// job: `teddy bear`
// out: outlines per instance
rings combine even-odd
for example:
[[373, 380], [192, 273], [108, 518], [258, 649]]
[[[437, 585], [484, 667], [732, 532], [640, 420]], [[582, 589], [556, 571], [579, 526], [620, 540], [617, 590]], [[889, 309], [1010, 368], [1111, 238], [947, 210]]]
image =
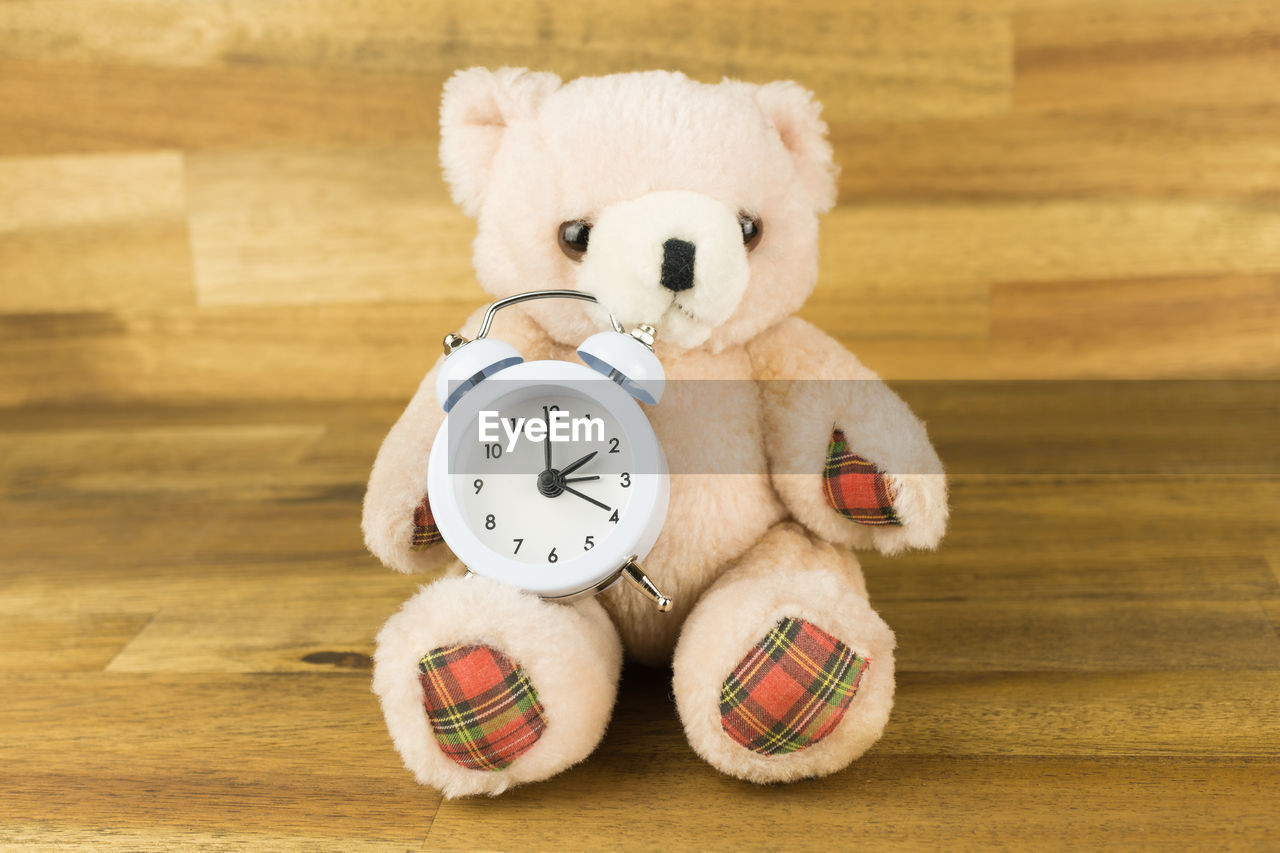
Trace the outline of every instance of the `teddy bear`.
[[[452, 198], [477, 224], [473, 259], [478, 282], [495, 299], [538, 287], [588, 291], [600, 303], [536, 300], [509, 310], [494, 333], [531, 359], [575, 359], [574, 349], [611, 314], [624, 324], [652, 323], [659, 331], [655, 351], [667, 372], [667, 398], [646, 411], [672, 466], [666, 524], [643, 567], [675, 604], [668, 613], [619, 586], [575, 603], [553, 602], [467, 572], [442, 542], [427, 499], [427, 454], [444, 417], [435, 392], [437, 362], [383, 442], [371, 472], [361, 520], [367, 546], [388, 568], [433, 575], [377, 635], [373, 681], [394, 745], [419, 782], [452, 797], [498, 792], [564, 771], [593, 752], [608, 725], [624, 655], [641, 665], [671, 667], [676, 710], [692, 750], [721, 772], [760, 784], [833, 774], [865, 752], [884, 731], [894, 695], [894, 634], [872, 607], [854, 549], [935, 548], [948, 519], [946, 476], [921, 422], [889, 388], [830, 336], [794, 315], [817, 283], [819, 217], [835, 204], [837, 171], [818, 102], [796, 83], [699, 82], [675, 72], [651, 71], [562, 80], [552, 73], [472, 67], [448, 79], [442, 97], [440, 159]], [[462, 329], [469, 337], [481, 321], [478, 311]]]

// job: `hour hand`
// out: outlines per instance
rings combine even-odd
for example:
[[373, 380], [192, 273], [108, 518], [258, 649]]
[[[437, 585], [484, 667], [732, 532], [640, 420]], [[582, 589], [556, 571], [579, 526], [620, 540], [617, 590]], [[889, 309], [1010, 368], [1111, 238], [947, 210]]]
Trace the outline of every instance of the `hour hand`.
[[593, 451], [588, 454], [571, 463], [564, 468], [560, 470], [561, 478], [571, 473], [587, 463], [597, 455], [598, 451]]

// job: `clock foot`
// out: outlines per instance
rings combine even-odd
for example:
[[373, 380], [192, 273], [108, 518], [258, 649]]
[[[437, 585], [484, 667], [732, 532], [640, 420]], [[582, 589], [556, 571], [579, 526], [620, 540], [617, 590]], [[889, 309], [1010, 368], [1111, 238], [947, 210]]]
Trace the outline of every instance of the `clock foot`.
[[632, 556], [622, 568], [622, 575], [643, 594], [652, 600], [660, 612], [667, 612], [671, 609], [673, 601], [662, 593], [653, 582], [646, 576], [634, 557]]

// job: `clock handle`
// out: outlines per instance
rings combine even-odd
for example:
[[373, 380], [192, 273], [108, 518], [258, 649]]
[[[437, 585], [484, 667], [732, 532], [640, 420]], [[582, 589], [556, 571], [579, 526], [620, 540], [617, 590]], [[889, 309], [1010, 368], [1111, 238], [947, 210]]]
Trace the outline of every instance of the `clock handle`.
[[[486, 337], [496, 314], [500, 310], [511, 305], [533, 300], [547, 298], [562, 298], [583, 300], [598, 304], [598, 300], [593, 294], [581, 291], [562, 289], [549, 289], [525, 292], [512, 295], [496, 301], [489, 306], [485, 314], [480, 328], [476, 335], [476, 340]], [[618, 332], [626, 332], [610, 312], [609, 319], [614, 330]]]
[[671, 599], [665, 596], [656, 586], [651, 579], [646, 576], [638, 563], [637, 558], [633, 555], [623, 566], [621, 570], [622, 575], [642, 593], [653, 601], [660, 612], [665, 612], [669, 611], [673, 603]]

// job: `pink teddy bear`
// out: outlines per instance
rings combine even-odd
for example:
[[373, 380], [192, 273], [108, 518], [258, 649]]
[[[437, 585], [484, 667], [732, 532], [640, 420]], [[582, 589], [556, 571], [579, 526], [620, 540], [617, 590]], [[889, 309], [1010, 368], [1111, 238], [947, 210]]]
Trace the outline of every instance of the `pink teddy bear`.
[[[428, 450], [443, 419], [432, 369], [379, 450], [364, 503], [363, 529], [368, 548], [389, 568], [444, 575], [421, 589], [378, 633], [374, 681], [395, 746], [418, 780], [450, 796], [489, 793], [551, 776], [589, 756], [606, 731], [624, 652], [644, 665], [671, 665], [677, 710], [693, 750], [724, 773], [760, 783], [827, 775], [844, 767], [881, 737], [894, 694], [894, 634], [871, 607], [854, 548], [935, 548], [949, 515], [945, 477], [922, 423], [876, 376], [828, 335], [793, 315], [812, 291], [818, 272], [818, 217], [836, 202], [836, 167], [812, 93], [791, 82], [702, 84], [677, 73], [644, 72], [562, 81], [551, 73], [474, 68], [457, 74], [444, 86], [441, 159], [454, 200], [478, 225], [473, 258], [479, 282], [495, 298], [542, 287], [590, 291], [601, 305], [555, 299], [525, 303], [504, 313], [494, 332], [531, 359], [575, 359], [575, 346], [602, 328], [605, 309], [625, 325], [655, 324], [668, 397], [646, 411], [671, 463], [670, 510], [644, 570], [676, 604], [667, 614], [625, 587], [570, 604], [550, 602], [466, 572], [440, 540], [426, 496]], [[470, 338], [480, 321], [478, 312], [461, 331]]]

